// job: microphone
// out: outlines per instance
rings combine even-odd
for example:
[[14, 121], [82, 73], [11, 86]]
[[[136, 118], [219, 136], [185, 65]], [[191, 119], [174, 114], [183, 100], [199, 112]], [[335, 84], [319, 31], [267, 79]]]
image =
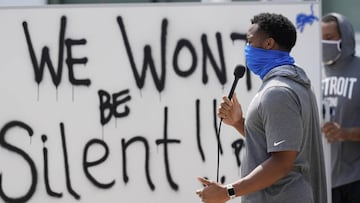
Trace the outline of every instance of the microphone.
[[[228, 99], [232, 100], [231, 99], [232, 97], [236, 87], [238, 80], [244, 76], [246, 70], [245, 66], [241, 65], [237, 65], [234, 70], [234, 80], [230, 91], [228, 95]], [[220, 127], [223, 119], [223, 118], [221, 118], [220, 125]]]
[[[235, 77], [230, 91], [228, 95], [228, 98], [231, 100], [232, 97], [236, 87], [238, 80], [244, 76], [246, 68], [242, 65], [239, 65], [235, 67], [234, 71], [234, 75]], [[218, 139], [217, 156], [217, 182], [219, 182], [219, 172], [220, 154], [220, 132], [221, 126], [223, 119], [224, 118], [221, 118], [220, 123], [218, 129]]]
[[244, 76], [246, 68], [242, 65], [239, 65], [235, 67], [234, 71], [234, 75], [235, 77], [230, 91], [228, 95], [228, 98], [231, 100], [232, 97], [237, 84], [238, 80]]

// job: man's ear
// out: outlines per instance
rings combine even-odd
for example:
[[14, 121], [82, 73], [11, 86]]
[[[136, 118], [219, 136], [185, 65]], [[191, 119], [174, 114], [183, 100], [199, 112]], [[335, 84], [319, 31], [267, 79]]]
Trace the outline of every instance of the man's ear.
[[270, 37], [266, 39], [265, 38], [264, 44], [264, 48], [270, 50], [270, 49], [274, 49], [274, 48], [276, 45], [276, 43], [274, 39]]

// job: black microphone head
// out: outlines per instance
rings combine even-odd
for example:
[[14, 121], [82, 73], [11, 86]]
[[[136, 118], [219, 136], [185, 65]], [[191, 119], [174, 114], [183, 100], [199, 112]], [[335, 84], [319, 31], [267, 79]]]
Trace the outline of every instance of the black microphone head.
[[245, 73], [246, 69], [245, 66], [241, 65], [237, 65], [239, 66], [236, 66], [234, 70], [234, 74], [235, 78], [239, 78], [238, 79], [243, 77]]

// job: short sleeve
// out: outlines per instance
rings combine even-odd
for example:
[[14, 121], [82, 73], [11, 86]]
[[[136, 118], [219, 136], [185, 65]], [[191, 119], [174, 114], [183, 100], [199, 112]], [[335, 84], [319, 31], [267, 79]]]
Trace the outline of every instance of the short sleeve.
[[299, 151], [301, 146], [301, 142], [303, 133], [303, 124], [301, 114], [301, 106], [298, 98], [294, 91], [286, 87], [278, 86], [267, 88], [262, 96], [259, 107], [259, 111], [263, 120], [268, 152], [285, 151]]

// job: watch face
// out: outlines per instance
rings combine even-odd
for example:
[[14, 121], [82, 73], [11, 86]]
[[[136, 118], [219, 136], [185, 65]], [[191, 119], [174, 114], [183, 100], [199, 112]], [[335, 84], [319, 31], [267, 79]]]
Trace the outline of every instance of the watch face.
[[227, 185], [227, 188], [228, 194], [230, 198], [231, 199], [235, 198], [235, 191], [232, 185]]
[[233, 188], [229, 188], [228, 191], [230, 197], [235, 195], [235, 192]]

